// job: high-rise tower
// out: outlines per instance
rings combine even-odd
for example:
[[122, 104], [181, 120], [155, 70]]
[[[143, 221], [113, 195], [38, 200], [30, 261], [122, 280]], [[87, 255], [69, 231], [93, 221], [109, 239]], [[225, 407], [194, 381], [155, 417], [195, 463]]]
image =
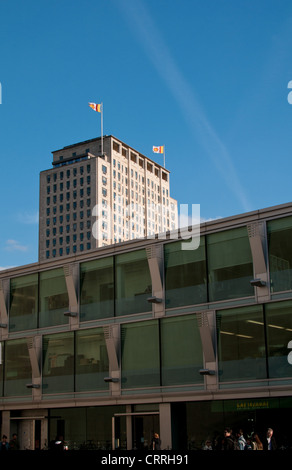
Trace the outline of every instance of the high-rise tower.
[[177, 228], [177, 201], [170, 197], [169, 171], [111, 135], [89, 140], [68, 146], [53, 152], [53, 168], [40, 172], [39, 229], [39, 260], [49, 259], [81, 252], [99, 247], [137, 238], [142, 238]]

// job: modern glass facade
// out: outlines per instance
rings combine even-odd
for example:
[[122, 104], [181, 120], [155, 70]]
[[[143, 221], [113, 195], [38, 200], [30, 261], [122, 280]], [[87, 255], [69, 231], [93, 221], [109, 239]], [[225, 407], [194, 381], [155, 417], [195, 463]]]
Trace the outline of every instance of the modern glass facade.
[[[291, 408], [292, 359], [292, 292], [291, 275], [292, 253], [290, 246], [292, 230], [292, 215], [282, 216], [280, 209], [276, 218], [266, 217], [264, 211], [260, 221], [264, 226], [256, 251], [245, 219], [237, 219], [235, 227], [220, 221], [204, 228], [198, 249], [189, 251], [189, 240], [151, 240], [152, 244], [140, 241], [115, 246], [115, 251], [100, 249], [85, 258], [79, 255], [62, 266], [59, 261], [16, 271], [8, 271], [1, 277], [0, 302], [1, 323], [0, 358], [0, 395], [3, 413], [10, 407], [13, 414], [22, 407], [31, 412], [44, 407], [49, 426], [47, 438], [52, 439], [62, 433], [74, 448], [89, 447], [109, 449], [113, 446], [122, 448], [145, 447], [152, 429], [160, 427], [166, 447], [196, 449], [207, 436], [219, 434], [227, 424], [239, 426], [241, 422], [249, 433], [251, 426], [266, 426], [268, 413], [277, 425], [276, 409], [281, 416]], [[269, 282], [261, 287], [253, 286], [251, 280], [265, 274]], [[266, 265], [266, 272], [258, 270], [258, 254], [261, 249]], [[69, 265], [75, 267], [74, 275], [65, 268]], [[251, 217], [250, 224], [258, 224], [258, 214], [256, 220]], [[149, 255], [149, 246], [157, 249]], [[71, 307], [76, 300], [76, 313]], [[168, 416], [167, 426], [163, 421]]]

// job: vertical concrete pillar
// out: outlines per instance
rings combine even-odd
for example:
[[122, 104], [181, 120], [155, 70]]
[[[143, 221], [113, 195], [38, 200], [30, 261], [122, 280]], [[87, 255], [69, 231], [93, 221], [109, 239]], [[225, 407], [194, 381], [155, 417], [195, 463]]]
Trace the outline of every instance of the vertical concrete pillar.
[[160, 403], [159, 407], [160, 429], [161, 449], [165, 450], [170, 449], [172, 449], [172, 441], [171, 418], [171, 404], [169, 403]]
[[149, 297], [148, 301], [152, 303], [152, 309], [154, 317], [162, 317], [165, 313], [164, 299], [163, 286], [163, 244], [158, 244], [156, 245], [152, 245], [146, 248], [147, 257], [152, 284], [152, 297]]
[[2, 411], [2, 421], [1, 438], [4, 433], [7, 437], [9, 441], [10, 438], [10, 411]]

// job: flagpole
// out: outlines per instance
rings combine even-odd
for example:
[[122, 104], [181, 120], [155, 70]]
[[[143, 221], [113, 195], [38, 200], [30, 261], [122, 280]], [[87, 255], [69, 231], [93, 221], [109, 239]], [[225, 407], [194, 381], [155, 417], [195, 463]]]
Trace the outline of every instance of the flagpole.
[[103, 157], [103, 103], [101, 103], [101, 153]]
[[164, 163], [164, 169], [165, 167], [165, 144], [163, 147], [163, 151]]

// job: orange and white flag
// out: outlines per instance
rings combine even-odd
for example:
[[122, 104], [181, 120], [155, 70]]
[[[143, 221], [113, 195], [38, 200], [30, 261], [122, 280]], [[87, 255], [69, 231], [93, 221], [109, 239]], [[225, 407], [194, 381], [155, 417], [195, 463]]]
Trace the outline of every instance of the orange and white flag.
[[89, 105], [94, 111], [101, 112], [101, 104], [91, 103], [89, 103]]
[[153, 152], [156, 153], [164, 153], [164, 146], [153, 146]]

